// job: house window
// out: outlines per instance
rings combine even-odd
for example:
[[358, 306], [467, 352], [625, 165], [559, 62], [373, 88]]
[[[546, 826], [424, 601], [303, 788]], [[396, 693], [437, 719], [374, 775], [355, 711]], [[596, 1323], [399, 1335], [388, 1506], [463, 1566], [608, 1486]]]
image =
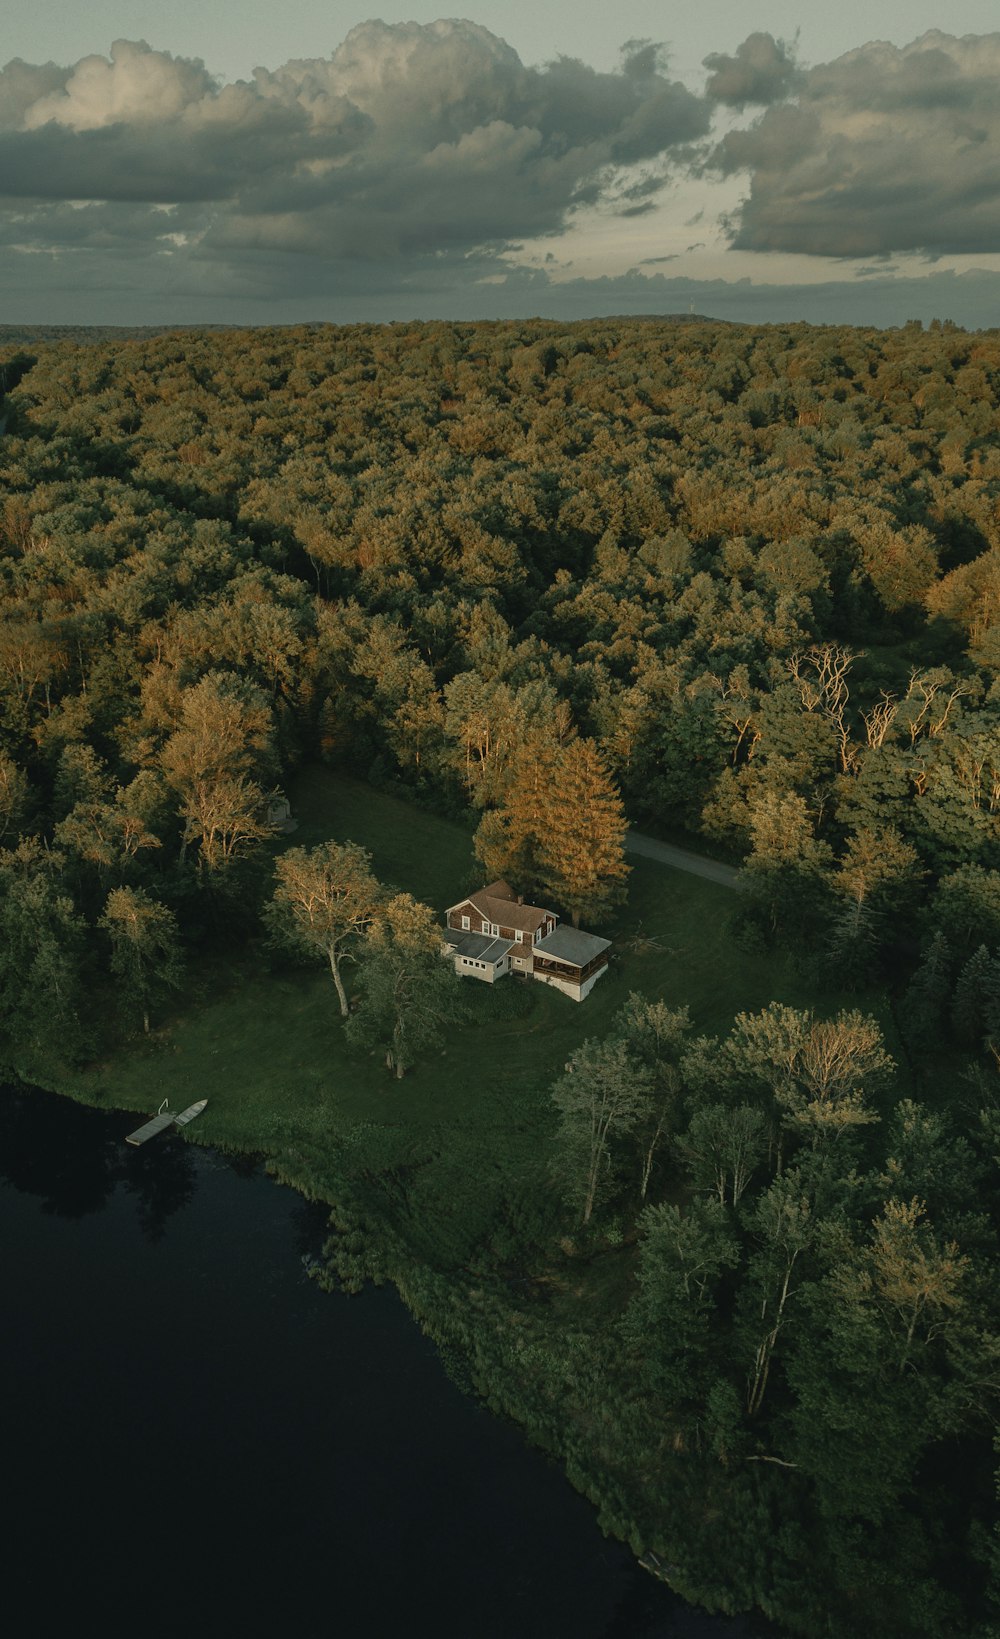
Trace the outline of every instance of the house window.
[[499, 925], [491, 923], [489, 927], [490, 934], [494, 937], [499, 937]]
[[467, 931], [471, 928], [470, 917], [467, 915], [462, 915], [461, 920], [461, 925], [462, 929]]
[[534, 944], [538, 944], [540, 942], [541, 934], [541, 930], [535, 930], [533, 937]]

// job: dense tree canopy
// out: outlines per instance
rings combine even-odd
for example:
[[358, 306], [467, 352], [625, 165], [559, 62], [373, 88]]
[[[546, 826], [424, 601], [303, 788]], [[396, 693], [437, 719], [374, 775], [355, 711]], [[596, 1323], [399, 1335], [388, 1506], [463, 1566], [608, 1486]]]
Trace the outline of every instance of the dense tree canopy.
[[[559, 1220], [547, 1248], [620, 1249], [628, 1273], [609, 1332], [579, 1321], [559, 1361], [530, 1313], [502, 1329], [504, 1371], [516, 1354], [540, 1439], [560, 1441], [612, 1527], [667, 1557], [679, 1586], [725, 1609], [761, 1605], [801, 1634], [879, 1632], [937, 1636], [988, 1631], [999, 1554], [989, 1535], [1000, 1332], [997, 1286], [1000, 1018], [1000, 333], [610, 321], [422, 324], [179, 333], [20, 348], [4, 402], [0, 457], [0, 1018], [5, 1063], [48, 1052], [77, 1063], [113, 1045], [115, 1031], [158, 1022], [185, 961], [270, 932], [291, 949], [328, 962], [346, 1015], [341, 959], [353, 956], [361, 994], [346, 1034], [399, 1075], [456, 1027], [458, 982], [440, 955], [439, 912], [373, 880], [365, 843], [277, 850], [271, 809], [284, 781], [316, 758], [470, 823], [483, 869], [599, 928], [623, 896], [626, 823], [695, 837], [743, 866], [735, 932], [749, 948], [789, 950], [852, 1005], [743, 1012], [719, 1039], [698, 1036], [686, 1010], [634, 994], [609, 1035], [581, 1046], [547, 1099], [552, 1141], [532, 1182]], [[521, 1199], [504, 1204], [504, 1257], [529, 1258]], [[936, 1068], [948, 1054], [962, 1065], [961, 1099], [935, 1102]], [[867, 998], [875, 986], [900, 1028], [891, 1056]], [[431, 1188], [414, 1162], [406, 1188]], [[719, 1566], [720, 1519], [733, 1552]]]

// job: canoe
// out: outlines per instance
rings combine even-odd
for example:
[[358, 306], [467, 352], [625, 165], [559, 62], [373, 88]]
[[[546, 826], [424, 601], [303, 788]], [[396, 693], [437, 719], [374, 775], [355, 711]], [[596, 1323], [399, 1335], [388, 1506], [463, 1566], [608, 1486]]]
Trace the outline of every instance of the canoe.
[[201, 1114], [207, 1105], [207, 1099], [203, 1099], [191, 1105], [172, 1119], [177, 1126], [184, 1126]]

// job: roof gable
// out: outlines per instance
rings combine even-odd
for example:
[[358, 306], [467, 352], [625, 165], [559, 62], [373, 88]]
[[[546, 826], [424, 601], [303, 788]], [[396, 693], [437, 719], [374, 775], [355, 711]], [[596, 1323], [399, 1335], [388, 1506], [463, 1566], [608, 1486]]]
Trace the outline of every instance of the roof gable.
[[521, 931], [534, 932], [548, 920], [557, 920], [556, 913], [537, 907], [511, 900], [495, 898], [484, 889], [471, 896], [471, 902], [479, 912], [497, 926], [504, 925]]
[[484, 918], [492, 924], [532, 933], [538, 930], [547, 920], [558, 922], [558, 915], [553, 911], [519, 902], [509, 884], [501, 879], [474, 892], [456, 904], [447, 908], [447, 914], [461, 910], [466, 906], [471, 906]]

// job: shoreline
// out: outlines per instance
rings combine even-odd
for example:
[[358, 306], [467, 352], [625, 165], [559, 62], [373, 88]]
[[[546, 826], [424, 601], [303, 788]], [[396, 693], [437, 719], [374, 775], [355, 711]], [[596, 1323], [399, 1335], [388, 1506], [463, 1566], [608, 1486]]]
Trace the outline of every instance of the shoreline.
[[[518, 1398], [500, 1379], [483, 1380], [477, 1354], [456, 1324], [457, 1312], [483, 1284], [482, 1280], [462, 1291], [456, 1283], [437, 1273], [429, 1285], [420, 1277], [429, 1273], [412, 1254], [409, 1267], [401, 1268], [392, 1261], [380, 1262], [385, 1249], [372, 1244], [365, 1247], [366, 1263], [357, 1281], [345, 1280], [326, 1258], [315, 1260], [308, 1273], [324, 1290], [353, 1295], [369, 1283], [378, 1286], [390, 1283], [418, 1328], [434, 1345], [442, 1371], [464, 1392], [473, 1397], [485, 1410], [516, 1427], [520, 1436], [558, 1466], [568, 1483], [592, 1506], [601, 1533], [627, 1546], [636, 1564], [694, 1611], [705, 1611], [705, 1607], [678, 1588], [664, 1570], [669, 1561], [649, 1543], [639, 1543], [628, 1532], [616, 1531], [566, 1448], [517, 1413]], [[207, 1140], [187, 1127], [173, 1130], [175, 1136], [199, 1149], [214, 1150], [259, 1162], [272, 1179], [328, 1213], [331, 1237], [364, 1234], [351, 1219], [350, 1208], [323, 1192], [322, 1182], [311, 1175], [305, 1158], [267, 1151], [218, 1136]], [[150, 1112], [85, 1096], [83, 1089], [70, 1087], [54, 1075], [14, 1067], [6, 1073], [25, 1091], [38, 1090], [108, 1115], [141, 1116]], [[427, 1302], [429, 1290], [441, 1297], [443, 1288], [452, 1297], [451, 1315]], [[503, 1282], [494, 1283], [492, 1297], [502, 1296]], [[398, 1244], [391, 1249], [394, 1258], [400, 1256]]]

